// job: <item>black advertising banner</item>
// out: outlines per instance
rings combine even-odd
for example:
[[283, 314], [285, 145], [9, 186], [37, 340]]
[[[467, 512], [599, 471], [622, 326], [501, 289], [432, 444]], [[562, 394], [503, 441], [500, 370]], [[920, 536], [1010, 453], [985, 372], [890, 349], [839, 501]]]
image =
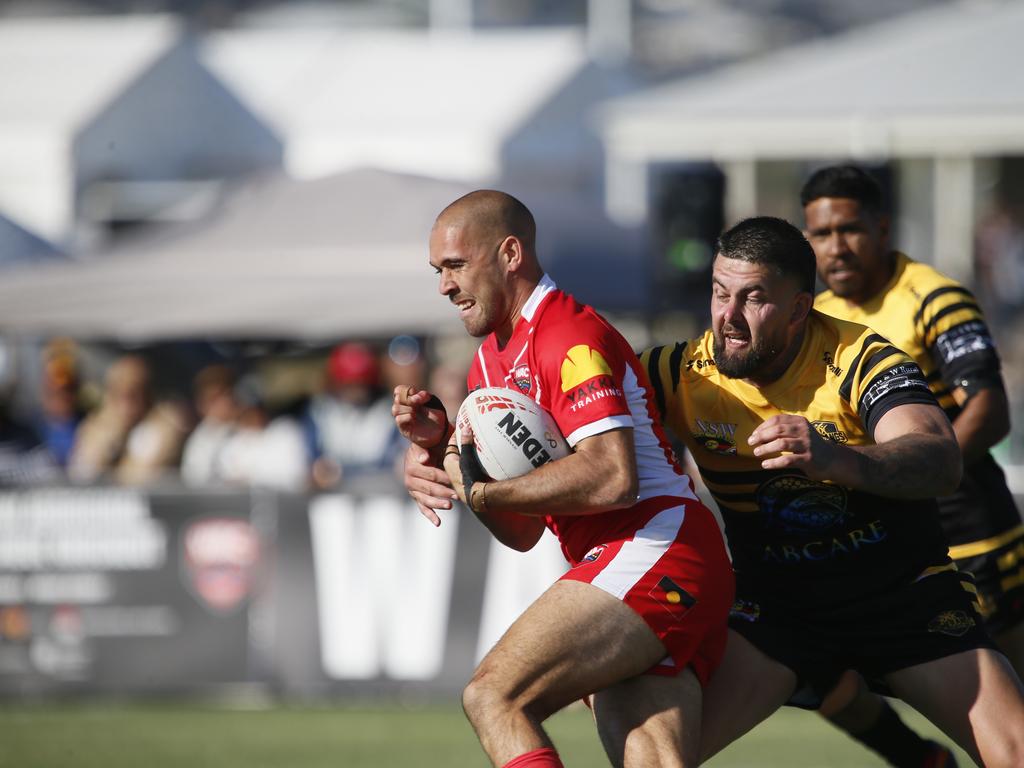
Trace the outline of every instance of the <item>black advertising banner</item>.
[[92, 488], [35, 489], [0, 493], [0, 695], [88, 692], [136, 694], [217, 692], [225, 687], [253, 686], [291, 698], [455, 692], [464, 685], [477, 661], [516, 617], [566, 567], [556, 543], [547, 536], [533, 552], [521, 554], [497, 545], [471, 514], [458, 510], [446, 513], [439, 529], [429, 525], [403, 493], [388, 484], [358, 494], [284, 495], [266, 491], [210, 493]]
[[86, 690], [125, 692], [179, 691], [250, 679], [247, 649], [250, 599], [261, 577], [264, 547], [251, 522], [251, 504], [248, 495], [159, 494], [119, 489], [42, 489], [0, 493], [0, 691], [17, 693]]

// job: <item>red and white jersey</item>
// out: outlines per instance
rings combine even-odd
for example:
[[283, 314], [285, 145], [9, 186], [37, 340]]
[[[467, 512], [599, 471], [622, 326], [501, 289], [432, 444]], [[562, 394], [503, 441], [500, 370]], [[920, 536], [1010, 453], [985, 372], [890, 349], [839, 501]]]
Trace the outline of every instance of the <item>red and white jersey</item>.
[[681, 470], [656, 415], [653, 390], [633, 350], [620, 333], [592, 309], [559, 290], [546, 274], [528, 299], [508, 343], [501, 349], [494, 334], [489, 335], [479, 348], [466, 380], [470, 391], [482, 387], [513, 387], [531, 396], [551, 414], [571, 447], [588, 437], [625, 426], [633, 429], [639, 479], [638, 503], [632, 507], [599, 514], [546, 516], [546, 523], [559, 539], [567, 559], [575, 566], [593, 546], [631, 534], [656, 513], [685, 499], [697, 500], [690, 480]]

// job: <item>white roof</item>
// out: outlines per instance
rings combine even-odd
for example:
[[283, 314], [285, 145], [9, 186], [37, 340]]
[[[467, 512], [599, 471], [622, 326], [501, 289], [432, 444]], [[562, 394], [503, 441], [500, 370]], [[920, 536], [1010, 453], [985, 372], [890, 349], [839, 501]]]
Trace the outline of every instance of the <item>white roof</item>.
[[656, 88], [611, 102], [601, 113], [606, 140], [620, 156], [650, 159], [784, 157], [922, 153], [995, 154], [1024, 150], [1024, 2], [970, 2], [902, 16], [897, 19]]
[[170, 16], [123, 16], [89, 17], [7, 18], [0, 20], [0, 135], [23, 126], [40, 126], [50, 130], [71, 131], [91, 118], [143, 71], [175, 44], [180, 34], [179, 24]]
[[365, 171], [312, 182], [297, 182], [275, 175], [251, 183], [230, 197], [215, 219], [199, 227], [173, 230], [170, 236], [148, 238], [88, 262], [8, 270], [0, 284], [0, 331], [34, 334], [71, 333], [77, 337], [134, 340], [217, 337], [326, 338], [364, 333], [426, 331], [461, 328], [456, 312], [438, 292], [435, 276], [428, 263], [427, 239], [434, 217], [445, 205], [470, 189], [450, 183]]
[[0, 267], [6, 268], [13, 265], [29, 263], [42, 263], [67, 259], [66, 255], [52, 244], [23, 228], [0, 214]]
[[204, 62], [280, 135], [285, 144], [286, 169], [298, 177], [314, 177], [355, 167], [369, 166], [447, 178], [489, 179], [499, 174], [502, 143], [588, 63], [581, 30], [557, 29], [553, 30], [461, 32], [457, 31], [371, 30], [356, 31], [238, 30], [212, 35], [204, 45]]
[[[70, 334], [80, 338], [151, 340], [174, 338], [336, 338], [341, 336], [463, 331], [455, 309], [438, 292], [437, 277], [428, 262], [428, 235], [436, 215], [449, 203], [472, 189], [472, 185], [372, 170], [358, 170], [316, 180], [296, 181], [277, 174], [252, 181], [234, 192], [210, 221], [149, 236], [87, 262], [7, 270], [0, 282], [0, 333]], [[538, 216], [538, 246], [546, 266], [584, 301], [626, 302], [635, 307], [645, 297], [642, 264], [628, 261], [640, 255], [634, 232], [617, 228], [571, 199], [548, 200], [533, 194], [523, 196]]]

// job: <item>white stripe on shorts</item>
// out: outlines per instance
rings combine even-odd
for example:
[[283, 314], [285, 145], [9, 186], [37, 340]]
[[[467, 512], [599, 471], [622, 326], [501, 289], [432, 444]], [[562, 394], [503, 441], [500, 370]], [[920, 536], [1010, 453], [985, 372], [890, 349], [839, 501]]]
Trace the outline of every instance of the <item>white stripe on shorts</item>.
[[633, 538], [623, 544], [619, 551], [591, 583], [621, 600], [667, 551], [670, 545], [674, 542], [685, 517], [685, 505], [680, 505], [663, 510], [650, 519], [642, 529], [638, 530]]

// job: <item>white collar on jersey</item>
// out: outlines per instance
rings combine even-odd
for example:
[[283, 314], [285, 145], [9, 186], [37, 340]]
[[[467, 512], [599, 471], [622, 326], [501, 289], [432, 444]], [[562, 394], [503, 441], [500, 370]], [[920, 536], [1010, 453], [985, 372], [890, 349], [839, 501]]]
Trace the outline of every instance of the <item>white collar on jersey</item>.
[[521, 312], [521, 317], [525, 318], [528, 322], [532, 322], [535, 313], [538, 307], [543, 300], [549, 293], [557, 288], [553, 280], [545, 273], [532, 293]]

